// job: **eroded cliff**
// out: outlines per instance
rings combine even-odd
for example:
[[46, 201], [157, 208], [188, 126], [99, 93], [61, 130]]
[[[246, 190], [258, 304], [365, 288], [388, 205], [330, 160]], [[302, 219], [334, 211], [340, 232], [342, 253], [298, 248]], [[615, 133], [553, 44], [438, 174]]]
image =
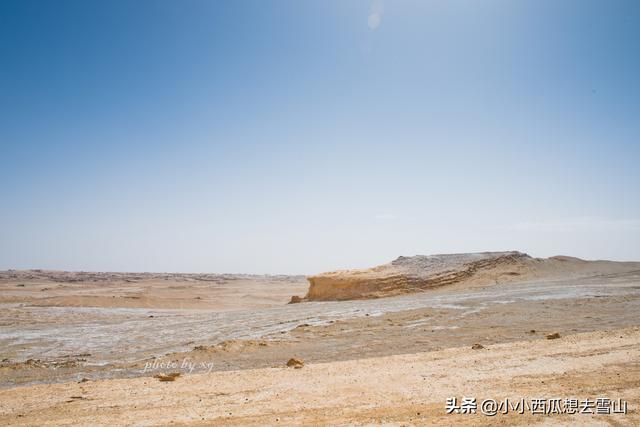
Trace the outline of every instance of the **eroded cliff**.
[[310, 285], [308, 292], [304, 298], [295, 297], [291, 302], [334, 300], [366, 299], [391, 296], [426, 290], [451, 285], [466, 285], [470, 286], [540, 279], [544, 280], [586, 276], [594, 272], [615, 272], [638, 268], [638, 264], [606, 261], [587, 261], [570, 257], [533, 258], [524, 253], [516, 251], [456, 254], [422, 255], [407, 257], [401, 256], [390, 263], [367, 269], [335, 271], [307, 277]]

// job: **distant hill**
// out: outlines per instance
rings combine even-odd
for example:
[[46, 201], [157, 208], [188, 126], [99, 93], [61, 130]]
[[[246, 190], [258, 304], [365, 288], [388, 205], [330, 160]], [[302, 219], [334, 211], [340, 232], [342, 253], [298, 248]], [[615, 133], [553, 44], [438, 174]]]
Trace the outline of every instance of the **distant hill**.
[[617, 273], [640, 269], [640, 263], [604, 261], [588, 261], [573, 257], [561, 256], [546, 258], [534, 258], [524, 253], [516, 251], [453, 254], [421, 255], [407, 257], [401, 256], [390, 263], [367, 269], [334, 271], [308, 277], [310, 285], [307, 295], [302, 299], [294, 297], [293, 302], [307, 300], [311, 301], [363, 299], [384, 297], [422, 291], [439, 287], [456, 285], [465, 287], [538, 280], [551, 280]]

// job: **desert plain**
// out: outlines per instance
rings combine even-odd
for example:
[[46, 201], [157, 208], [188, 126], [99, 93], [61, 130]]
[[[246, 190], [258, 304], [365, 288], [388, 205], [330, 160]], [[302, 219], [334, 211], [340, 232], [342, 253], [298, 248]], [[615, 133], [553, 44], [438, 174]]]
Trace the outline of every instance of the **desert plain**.
[[[553, 425], [640, 425], [640, 263], [579, 260], [571, 257], [533, 258], [519, 252], [401, 257], [383, 266], [308, 276], [265, 276], [222, 274], [104, 273], [19, 270], [0, 271], [0, 425]], [[494, 414], [447, 412], [447, 398], [505, 401], [612, 399], [628, 402], [625, 412], [559, 411], [513, 410]]]

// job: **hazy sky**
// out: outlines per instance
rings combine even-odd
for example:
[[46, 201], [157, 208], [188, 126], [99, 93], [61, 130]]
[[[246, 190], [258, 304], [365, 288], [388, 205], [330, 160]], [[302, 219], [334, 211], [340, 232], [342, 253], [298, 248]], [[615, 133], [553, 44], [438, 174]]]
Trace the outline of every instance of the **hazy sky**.
[[538, 256], [566, 254], [589, 258], [640, 260], [640, 1], [547, 0], [455, 1], [47, 1], [3, 0], [0, 4], [0, 267], [88, 270], [280, 273], [309, 273], [384, 263], [400, 255], [516, 249]]

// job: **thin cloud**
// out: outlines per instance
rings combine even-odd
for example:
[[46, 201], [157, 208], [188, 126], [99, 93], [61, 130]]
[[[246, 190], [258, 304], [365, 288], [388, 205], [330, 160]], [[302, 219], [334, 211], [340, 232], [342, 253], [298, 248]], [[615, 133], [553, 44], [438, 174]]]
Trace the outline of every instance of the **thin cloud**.
[[514, 231], [535, 231], [562, 232], [583, 231], [587, 230], [592, 231], [640, 231], [640, 219], [608, 219], [593, 217], [576, 217], [563, 219], [546, 221], [531, 221], [521, 222], [509, 225], [503, 228]]
[[374, 216], [374, 220], [375, 219], [379, 221], [389, 221], [398, 219], [397, 215], [392, 214], [388, 213], [379, 213]]

